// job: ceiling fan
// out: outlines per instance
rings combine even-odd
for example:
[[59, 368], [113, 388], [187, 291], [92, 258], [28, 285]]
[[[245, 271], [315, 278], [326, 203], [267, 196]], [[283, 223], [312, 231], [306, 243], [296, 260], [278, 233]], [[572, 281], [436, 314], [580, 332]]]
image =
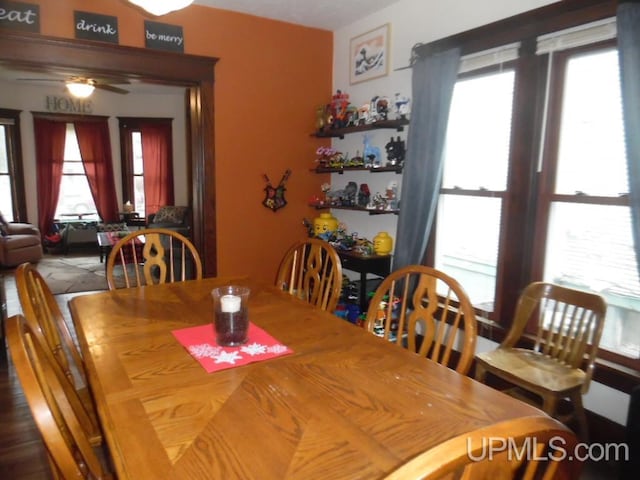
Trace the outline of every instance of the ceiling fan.
[[72, 95], [81, 98], [86, 98], [92, 93], [94, 89], [98, 89], [108, 91], [119, 94], [128, 94], [129, 91], [113, 85], [115, 84], [113, 83], [124, 84], [130, 83], [125, 80], [118, 80], [116, 83], [108, 80], [81, 76], [72, 76], [67, 78], [18, 78], [19, 81], [29, 81], [62, 82], [66, 84], [67, 88]]

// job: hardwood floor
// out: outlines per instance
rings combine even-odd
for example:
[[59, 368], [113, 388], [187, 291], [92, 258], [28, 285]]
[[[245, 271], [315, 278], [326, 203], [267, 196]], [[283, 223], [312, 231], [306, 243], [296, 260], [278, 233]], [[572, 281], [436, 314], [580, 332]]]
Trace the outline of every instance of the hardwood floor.
[[0, 367], [0, 395], [2, 406], [0, 410], [0, 429], [1, 433], [0, 442], [0, 478], [13, 479], [46, 479], [50, 477], [46, 454], [30, 411], [22, 392], [20, 384], [11, 365], [8, 365], [7, 356], [3, 355]]

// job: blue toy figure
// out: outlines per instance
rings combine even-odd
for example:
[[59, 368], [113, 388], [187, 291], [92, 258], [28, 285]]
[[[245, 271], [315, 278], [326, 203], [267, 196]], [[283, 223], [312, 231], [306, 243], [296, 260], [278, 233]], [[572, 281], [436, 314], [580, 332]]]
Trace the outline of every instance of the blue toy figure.
[[381, 153], [379, 148], [371, 146], [370, 140], [369, 136], [365, 134], [363, 143], [364, 145], [363, 156], [365, 160], [365, 166], [370, 167], [376, 168], [381, 166]]

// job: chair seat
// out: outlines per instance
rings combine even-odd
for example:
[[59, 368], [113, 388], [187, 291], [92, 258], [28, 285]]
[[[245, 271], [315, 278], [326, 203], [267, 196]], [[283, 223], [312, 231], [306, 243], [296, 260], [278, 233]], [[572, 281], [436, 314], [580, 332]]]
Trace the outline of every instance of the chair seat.
[[487, 371], [504, 379], [521, 385], [526, 384], [528, 388], [537, 391], [543, 390], [557, 393], [561, 393], [581, 388], [585, 381], [586, 375], [583, 370], [569, 367], [555, 359], [534, 351], [516, 348], [499, 348], [492, 351], [477, 354], [476, 359]]

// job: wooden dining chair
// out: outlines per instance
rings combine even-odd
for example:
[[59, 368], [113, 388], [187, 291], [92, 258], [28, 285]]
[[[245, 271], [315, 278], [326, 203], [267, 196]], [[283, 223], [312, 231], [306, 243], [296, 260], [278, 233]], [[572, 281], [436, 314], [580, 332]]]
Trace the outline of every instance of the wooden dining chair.
[[342, 267], [340, 259], [334, 247], [327, 242], [316, 238], [310, 238], [303, 241], [298, 242], [291, 246], [284, 256], [277, 273], [276, 282], [277, 287], [322, 309], [331, 312], [335, 310], [341, 295], [342, 285]]
[[64, 389], [79, 421], [93, 445], [97, 445], [103, 442], [92, 395], [89, 389], [83, 360], [56, 300], [44, 279], [33, 264], [23, 263], [16, 269], [15, 278], [19, 299], [24, 316], [33, 333], [32, 338], [39, 343], [44, 355], [60, 378]]
[[477, 325], [474, 309], [466, 293], [457, 281], [443, 272], [424, 265], [409, 265], [393, 272], [387, 276], [377, 288], [370, 302], [366, 317], [365, 327], [368, 331], [464, 374], [468, 372], [474, 356], [477, 337]]
[[110, 290], [194, 279], [202, 279], [202, 263], [199, 253], [191, 241], [180, 233], [174, 230], [163, 228], [139, 229], [126, 235], [114, 245], [108, 257], [106, 268], [107, 282]]
[[545, 416], [516, 418], [478, 429], [452, 438], [418, 455], [386, 476], [383, 480], [430, 480], [454, 478], [466, 480], [481, 479], [532, 479], [543, 480], [578, 479], [583, 464], [572, 455], [578, 441], [573, 432], [556, 420]]
[[[603, 328], [607, 306], [605, 300], [599, 295], [546, 282], [534, 282], [526, 287], [519, 298], [513, 323], [505, 339], [497, 349], [476, 355], [476, 379], [484, 382], [488, 373], [508, 382], [510, 386], [505, 391], [526, 400], [540, 400], [541, 408], [547, 413], [565, 422], [577, 420], [581, 438], [586, 440], [588, 436], [587, 424], [581, 396], [587, 392], [594, 369], [596, 356]], [[571, 404], [568, 413], [561, 411], [561, 402], [567, 398]], [[526, 343], [528, 332], [527, 326], [532, 331], [533, 342]], [[525, 393], [534, 394], [533, 399]]]
[[53, 370], [52, 365], [47, 359], [46, 351], [34, 337], [34, 332], [21, 314], [7, 319], [6, 332], [10, 355], [32, 415], [45, 445], [53, 478], [60, 479], [80, 478], [103, 479], [113, 478], [106, 470], [100, 457], [92, 447], [88, 438], [67, 398], [63, 382]]

